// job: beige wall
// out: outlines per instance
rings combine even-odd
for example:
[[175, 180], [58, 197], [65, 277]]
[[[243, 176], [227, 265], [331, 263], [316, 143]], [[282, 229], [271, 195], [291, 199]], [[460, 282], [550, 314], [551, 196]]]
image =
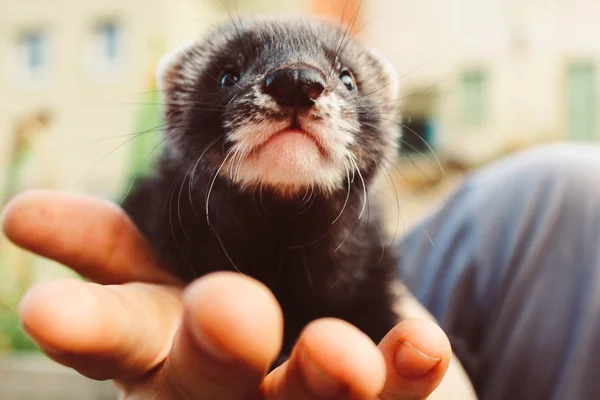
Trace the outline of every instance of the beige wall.
[[[40, 174], [51, 174], [59, 187], [81, 190], [112, 197], [121, 186], [120, 178], [126, 165], [128, 144], [114, 150], [135, 131], [135, 119], [144, 99], [142, 94], [150, 77], [149, 69], [152, 58], [152, 46], [160, 43], [166, 50], [197, 37], [227, 16], [219, 0], [105, 0], [101, 1], [63, 0], [0, 0], [0, 103], [0, 171], [4, 167], [16, 124], [22, 118], [40, 110], [52, 110], [53, 122], [45, 140], [41, 141], [43, 157], [37, 156], [27, 170], [25, 186], [37, 186], [41, 185]], [[124, 26], [126, 53], [121, 69], [113, 74], [103, 75], [94, 72], [88, 57], [94, 24], [98, 19], [106, 16], [119, 18]], [[38, 82], [32, 82], [22, 78], [17, 69], [16, 37], [22, 28], [44, 27], [50, 36], [51, 67], [46, 78]], [[234, 15], [256, 12], [285, 14], [306, 12], [307, 4], [301, 1], [279, 2], [261, 0], [253, 2], [242, 2], [230, 10]]]
[[[363, 35], [366, 41], [378, 47], [391, 58], [401, 75], [407, 74], [401, 81], [404, 94], [434, 85], [438, 100], [435, 113], [443, 127], [440, 139], [444, 150], [464, 156], [470, 159], [485, 158], [504, 146], [523, 140], [544, 140], [564, 137], [565, 113], [565, 77], [569, 62], [576, 59], [591, 60], [600, 68], [600, 3], [596, 0], [527, 0], [372, 0], [367, 3], [370, 23]], [[486, 126], [479, 128], [468, 128], [461, 123], [459, 73], [468, 66], [482, 66], [488, 69], [490, 77], [490, 120]], [[530, 43], [522, 52], [518, 45], [519, 33]]]
[[[364, 25], [358, 36], [376, 47], [393, 61], [402, 77], [403, 103], [412, 106], [416, 97], [409, 94], [428, 88], [427, 94], [434, 98], [432, 112], [439, 124], [438, 139], [441, 149], [471, 159], [486, 158], [501, 148], [519, 140], [562, 138], [565, 121], [565, 73], [571, 59], [591, 59], [600, 65], [600, 3], [596, 0], [418, 0], [364, 0], [362, 18]], [[226, 17], [221, 0], [108, 0], [104, 1], [54, 0], [51, 5], [45, 0], [0, 0], [0, 169], [6, 159], [7, 147], [18, 119], [39, 109], [51, 109], [55, 115], [48, 135], [46, 157], [62, 187], [71, 187], [80, 181], [77, 188], [111, 196], [119, 185], [118, 178], [124, 169], [128, 148], [127, 144], [98, 163], [133, 132], [135, 118], [148, 77], [151, 43], [161, 41], [167, 49], [197, 36]], [[126, 29], [126, 57], [121, 71], [113, 77], [102, 77], [91, 72], [85, 58], [93, 25], [97, 18], [113, 15], [120, 17]], [[47, 79], [39, 84], [23, 81], [15, 71], [14, 41], [20, 28], [37, 25], [47, 27], [52, 39], [52, 66]], [[461, 122], [459, 74], [467, 66], [484, 66], [490, 73], [490, 119], [485, 127], [468, 128]], [[300, 0], [279, 1], [271, 0], [239, 1], [227, 1], [233, 13], [306, 14], [311, 2]], [[521, 33], [529, 42], [527, 49], [521, 52], [515, 44], [515, 32]], [[51, 170], [37, 165], [30, 166], [31, 185], [36, 185], [36, 169]]]
[[[159, 24], [151, 23], [164, 15], [161, 11], [161, 2], [143, 0], [88, 2], [73, 0], [56, 0], [50, 8], [45, 0], [12, 1], [2, 0], [0, 8], [11, 12], [2, 12], [1, 54], [7, 58], [7, 62], [2, 64], [0, 102], [4, 106], [1, 111], [0, 146], [6, 145], [18, 120], [39, 109], [50, 109], [54, 115], [45, 152], [60, 181], [56, 183], [64, 187], [72, 187], [94, 163], [116, 146], [115, 142], [96, 142], [107, 137], [126, 135], [132, 131], [135, 106], [130, 104], [140, 101], [136, 93], [141, 92], [146, 76], [149, 38], [165, 34]], [[95, 20], [105, 16], [116, 16], [121, 19], [125, 27], [125, 45], [127, 49], [122, 69], [113, 74], [103, 75], [94, 73], [86, 61], [86, 56]], [[46, 28], [50, 38], [50, 68], [45, 79], [38, 82], [29, 82], [18, 75], [15, 48], [15, 37], [21, 28], [40, 26]], [[82, 189], [94, 187], [99, 191], [110, 191], [114, 186], [110, 179], [103, 177], [114, 177], [123, 167], [122, 158], [115, 154], [111, 161], [101, 163], [83, 182]], [[130, 103], [123, 106], [117, 103]]]

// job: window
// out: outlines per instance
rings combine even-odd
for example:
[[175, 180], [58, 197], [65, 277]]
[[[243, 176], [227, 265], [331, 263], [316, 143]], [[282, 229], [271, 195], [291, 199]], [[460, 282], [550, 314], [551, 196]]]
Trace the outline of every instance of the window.
[[48, 65], [48, 59], [47, 39], [45, 33], [41, 30], [31, 30], [22, 33], [19, 37], [18, 41], [19, 63], [19, 72], [28, 78], [39, 76], [44, 73]]
[[417, 86], [413, 87], [412, 91], [408, 92], [402, 105], [402, 113], [403, 117], [400, 124], [402, 133], [401, 142], [401, 153], [418, 153], [424, 155], [433, 152], [438, 143], [438, 128], [435, 111], [438, 107], [437, 103], [440, 97], [438, 89], [423, 85], [422, 87]]
[[108, 63], [114, 63], [117, 59], [119, 55], [119, 41], [118, 28], [115, 22], [111, 21], [109, 22], [104, 22], [98, 25], [97, 30], [97, 34], [99, 42], [99, 46], [100, 56]]
[[425, 154], [433, 151], [433, 147], [432, 143], [435, 135], [435, 128], [433, 119], [429, 117], [404, 117], [408, 120], [401, 126], [402, 133], [400, 149], [402, 153], [412, 153]]
[[593, 64], [579, 63], [574, 63], [568, 68], [567, 85], [567, 133], [569, 138], [573, 140], [591, 140], [596, 139], [597, 119], [596, 71]]
[[482, 126], [486, 121], [486, 116], [488, 95], [487, 90], [487, 77], [484, 71], [480, 69], [473, 69], [464, 72], [461, 79], [462, 105], [462, 113], [463, 121], [466, 125], [475, 126]]
[[111, 72], [121, 67], [121, 63], [123, 55], [122, 30], [120, 24], [114, 20], [103, 20], [96, 25], [93, 35], [93, 55], [92, 64], [96, 72], [104, 73]]

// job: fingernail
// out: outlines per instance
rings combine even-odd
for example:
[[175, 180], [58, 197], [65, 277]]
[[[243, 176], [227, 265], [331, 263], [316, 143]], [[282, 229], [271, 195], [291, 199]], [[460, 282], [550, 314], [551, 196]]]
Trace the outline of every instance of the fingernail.
[[399, 375], [409, 380], [417, 380], [423, 378], [435, 368], [440, 362], [442, 358], [432, 357], [427, 355], [416, 348], [409, 342], [405, 340], [401, 342], [397, 351], [395, 358], [396, 369]]
[[303, 371], [306, 384], [311, 394], [320, 398], [339, 398], [344, 391], [345, 387], [342, 383], [332, 377], [327, 373], [315, 362], [308, 356], [304, 352], [303, 359]]
[[193, 335], [198, 346], [207, 353], [219, 361], [224, 362], [229, 362], [233, 360], [233, 357], [224, 350], [221, 345], [217, 343], [199, 326], [197, 324], [191, 323], [190, 330]]

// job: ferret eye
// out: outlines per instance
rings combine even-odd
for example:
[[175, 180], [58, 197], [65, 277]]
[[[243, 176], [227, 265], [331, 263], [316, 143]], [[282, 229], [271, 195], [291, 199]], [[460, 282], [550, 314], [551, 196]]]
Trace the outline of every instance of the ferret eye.
[[355, 80], [352, 74], [348, 69], [343, 69], [339, 76], [339, 77], [341, 81], [347, 89], [347, 90], [352, 92], [356, 90], [356, 85]]
[[230, 87], [236, 85], [240, 78], [239, 74], [235, 71], [230, 69], [226, 69], [222, 74], [220, 80], [220, 82], [221, 88]]

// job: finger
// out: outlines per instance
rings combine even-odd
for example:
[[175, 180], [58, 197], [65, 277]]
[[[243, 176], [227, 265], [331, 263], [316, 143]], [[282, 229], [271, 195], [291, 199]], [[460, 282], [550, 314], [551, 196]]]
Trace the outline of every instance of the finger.
[[373, 400], [382, 389], [385, 381], [385, 364], [381, 353], [373, 342], [363, 333], [353, 326], [343, 321], [334, 319], [321, 319], [313, 322], [307, 326], [301, 335], [289, 361], [272, 372], [265, 380], [262, 391], [266, 399], [272, 400], [285, 399], [357, 399]]
[[266, 372], [279, 353], [282, 340], [283, 320], [281, 311], [272, 293], [261, 283], [237, 273], [218, 272], [207, 275], [190, 285], [184, 295], [184, 315], [182, 325], [174, 341], [172, 350], [165, 364], [162, 376], [171, 395], [184, 398], [211, 399], [246, 399], [256, 396], [261, 382]]
[[132, 284], [116, 286], [103, 286], [71, 279], [40, 284], [31, 289], [21, 302], [20, 315], [25, 330], [51, 358], [64, 365], [74, 368], [82, 374], [93, 379], [115, 379], [123, 381], [134, 380], [147, 373], [158, 365], [166, 358], [181, 317], [182, 309], [179, 297], [179, 290], [150, 284]]
[[66, 265], [85, 277], [100, 283], [111, 284], [135, 281], [154, 282], [173, 282], [174, 280], [158, 262], [152, 250], [131, 221], [120, 208], [110, 203], [91, 197], [55, 191], [30, 191], [15, 197], [7, 206], [3, 215], [3, 228], [6, 236], [18, 246]]
[[426, 399], [439, 385], [447, 370], [452, 354], [450, 343], [441, 328], [430, 320], [410, 319], [402, 322], [386, 335], [379, 346], [385, 358], [387, 367], [387, 378], [385, 387], [380, 398], [384, 400], [403, 400]]

